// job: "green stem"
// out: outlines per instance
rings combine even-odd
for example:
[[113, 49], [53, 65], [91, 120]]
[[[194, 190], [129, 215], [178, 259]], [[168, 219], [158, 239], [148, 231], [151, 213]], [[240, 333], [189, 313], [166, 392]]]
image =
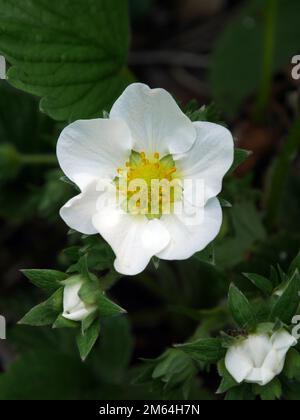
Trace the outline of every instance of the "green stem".
[[264, 38], [263, 61], [261, 84], [254, 113], [254, 119], [259, 122], [263, 121], [270, 97], [272, 88], [272, 80], [275, 49], [276, 28], [278, 5], [278, 0], [266, 0], [266, 14], [265, 29]]
[[21, 163], [24, 165], [57, 165], [57, 159], [55, 155], [49, 154], [38, 154], [34, 155], [20, 155]]
[[297, 153], [300, 148], [300, 115], [291, 129], [286, 142], [280, 155], [277, 159], [275, 163], [271, 180], [270, 187], [267, 204], [267, 221], [269, 226], [272, 227], [277, 221], [278, 214], [280, 207], [284, 189], [289, 172], [293, 161]]

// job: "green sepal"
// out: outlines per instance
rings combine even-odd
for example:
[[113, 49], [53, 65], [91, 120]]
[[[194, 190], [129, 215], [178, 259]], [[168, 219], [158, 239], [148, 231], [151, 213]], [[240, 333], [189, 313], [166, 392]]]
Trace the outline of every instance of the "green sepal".
[[194, 360], [198, 362], [202, 362], [211, 364], [216, 363], [225, 356], [226, 350], [222, 344], [222, 340], [217, 338], [207, 338], [203, 339], [200, 339], [194, 342], [183, 344], [173, 346], [181, 350], [189, 355]]
[[273, 290], [273, 286], [270, 280], [263, 276], [257, 274], [251, 273], [244, 273], [243, 275], [253, 283], [259, 290], [263, 292], [263, 294], [268, 296], [272, 294]]
[[273, 306], [271, 310], [270, 319], [271, 321], [275, 321], [279, 320], [286, 324], [290, 324], [293, 317], [296, 313], [299, 305], [300, 276], [297, 269], [293, 276], [288, 282], [284, 289], [282, 295], [275, 300]]
[[58, 289], [63, 285], [60, 283], [68, 278], [67, 274], [59, 271], [53, 270], [31, 269], [25, 269], [20, 271], [30, 280], [30, 282], [37, 287], [42, 289], [48, 292], [53, 292]]
[[99, 337], [100, 333], [100, 323], [98, 319], [97, 318], [83, 334], [82, 329], [77, 336], [77, 344], [82, 361], [85, 361], [88, 356], [92, 350], [95, 344]]
[[19, 324], [33, 326], [43, 326], [52, 325], [57, 319], [60, 313], [62, 313], [63, 307], [63, 288], [60, 288], [46, 301], [38, 305], [29, 311], [19, 322]]
[[60, 314], [52, 326], [54, 330], [55, 329], [74, 328], [78, 328], [80, 324], [77, 322], [70, 320], [67, 319], [62, 316], [62, 314]]
[[282, 387], [279, 379], [275, 378], [273, 381], [268, 384], [264, 386], [262, 386], [255, 384], [252, 388], [255, 395], [260, 397], [262, 401], [271, 401], [278, 400], [281, 398], [282, 392]]
[[234, 319], [237, 323], [242, 329], [250, 330], [255, 328], [257, 324], [257, 321], [255, 313], [253, 309], [245, 295], [233, 284], [231, 284], [229, 292], [229, 307], [232, 315]]
[[226, 368], [224, 359], [218, 362], [218, 372], [222, 379], [221, 383], [217, 391], [217, 394], [222, 394], [227, 392], [231, 389], [236, 387], [239, 385], [235, 380], [230, 374]]

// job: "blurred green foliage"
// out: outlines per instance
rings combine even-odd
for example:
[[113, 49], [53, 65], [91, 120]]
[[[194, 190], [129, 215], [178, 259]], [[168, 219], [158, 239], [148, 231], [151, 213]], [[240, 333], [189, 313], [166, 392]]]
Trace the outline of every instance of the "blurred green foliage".
[[231, 117], [235, 115], [243, 101], [256, 92], [263, 76], [263, 60], [267, 52], [264, 40], [265, 23], [269, 3], [277, 2], [277, 17], [274, 23], [275, 28], [274, 51], [272, 70], [273, 75], [284, 67], [288, 67], [291, 62], [291, 58], [299, 52], [299, 42], [300, 30], [299, 24], [300, 4], [298, 0], [289, 0], [288, 4], [285, 0], [252, 0], [245, 2], [241, 11], [228, 25], [215, 46], [211, 76], [211, 84], [215, 100], [224, 112]]

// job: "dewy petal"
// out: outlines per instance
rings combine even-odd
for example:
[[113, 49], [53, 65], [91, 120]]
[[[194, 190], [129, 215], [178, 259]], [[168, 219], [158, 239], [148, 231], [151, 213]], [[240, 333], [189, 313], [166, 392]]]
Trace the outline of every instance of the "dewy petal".
[[127, 275], [136, 275], [142, 272], [148, 265], [152, 257], [168, 245], [170, 238], [168, 231], [159, 220], [149, 220], [144, 216], [133, 215], [126, 213], [118, 207], [114, 199], [107, 193], [102, 196], [98, 201], [98, 212], [93, 218], [93, 224], [102, 237], [110, 244], [116, 256], [115, 269], [122, 274]]
[[61, 208], [60, 212], [60, 216], [69, 227], [81, 233], [88, 235], [96, 234], [98, 232], [93, 225], [92, 221], [92, 217], [96, 214], [96, 208], [97, 200], [100, 194], [97, 190], [97, 182], [92, 182], [82, 193], [72, 199], [65, 205]]
[[78, 185], [82, 191], [92, 181], [103, 177], [113, 179], [116, 175], [117, 169], [125, 163], [132, 149], [132, 139], [129, 129], [124, 121], [116, 119], [94, 119], [92, 120], [83, 120], [75, 122], [64, 129], [59, 138], [57, 146], [57, 155], [60, 165], [66, 176]]
[[230, 348], [227, 352], [225, 359], [225, 364], [226, 368], [231, 375], [237, 383], [242, 383], [248, 376], [253, 370], [253, 366], [251, 362], [245, 353], [239, 348], [239, 344], [238, 346], [234, 346]]
[[207, 202], [210, 198], [215, 197], [221, 192], [223, 178], [232, 165], [234, 158], [234, 143], [232, 135], [229, 130], [220, 125], [207, 122], [195, 122], [194, 126], [197, 132], [197, 137], [193, 147], [188, 152], [181, 156], [176, 158], [176, 166], [179, 173], [183, 175], [183, 178], [195, 181], [198, 180], [204, 184], [204, 197], [200, 197], [200, 200], [192, 194], [192, 189], [187, 186], [184, 192], [185, 196], [192, 204], [201, 206]]
[[196, 130], [192, 123], [182, 111], [169, 93], [163, 89], [151, 89], [143, 84], [137, 83], [129, 86], [116, 102], [113, 107], [110, 114], [111, 118], [120, 118], [124, 120], [130, 129], [134, 142], [134, 149], [139, 152], [143, 151], [149, 153], [158, 152], [163, 156], [169, 154], [186, 153], [192, 146], [196, 138]]
[[169, 232], [171, 239], [169, 245], [158, 254], [157, 257], [167, 260], [182, 260], [187, 259], [194, 255], [195, 253], [204, 249], [209, 243], [213, 241], [218, 234], [222, 224], [222, 210], [219, 202], [217, 198], [213, 198], [208, 202], [204, 208], [194, 208], [195, 213], [193, 217], [185, 214], [172, 214], [162, 216], [161, 220]]

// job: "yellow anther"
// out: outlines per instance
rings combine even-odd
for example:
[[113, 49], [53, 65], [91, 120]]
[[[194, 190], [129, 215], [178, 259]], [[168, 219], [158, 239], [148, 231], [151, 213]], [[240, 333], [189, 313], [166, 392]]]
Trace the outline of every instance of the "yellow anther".
[[177, 170], [175, 167], [171, 169], [167, 172], [167, 175], [170, 175], [176, 172]]
[[[116, 181], [118, 194], [125, 197], [127, 207], [126, 211], [135, 214], [145, 214], [149, 217], [160, 217], [163, 213], [163, 209], [167, 203], [172, 207], [176, 198], [174, 193], [171, 190], [170, 194], [164, 193], [163, 187], [157, 188], [152, 181], [157, 181], [161, 182], [168, 181], [173, 181], [177, 178], [173, 175], [176, 171], [175, 162], [171, 159], [163, 161], [160, 160], [160, 154], [157, 152], [147, 155], [143, 152], [132, 152], [130, 160], [124, 163], [124, 167], [117, 170], [119, 178]], [[153, 214], [151, 214], [151, 206], [154, 194], [156, 194], [156, 198], [158, 210]], [[136, 201], [134, 205], [130, 204], [130, 200], [137, 191], [140, 195], [140, 199]], [[144, 181], [145, 186], [134, 186], [131, 181]]]

